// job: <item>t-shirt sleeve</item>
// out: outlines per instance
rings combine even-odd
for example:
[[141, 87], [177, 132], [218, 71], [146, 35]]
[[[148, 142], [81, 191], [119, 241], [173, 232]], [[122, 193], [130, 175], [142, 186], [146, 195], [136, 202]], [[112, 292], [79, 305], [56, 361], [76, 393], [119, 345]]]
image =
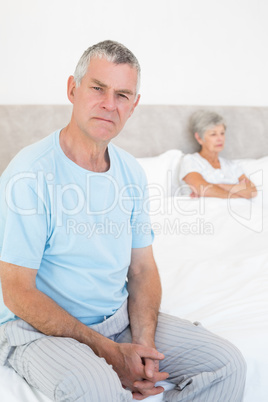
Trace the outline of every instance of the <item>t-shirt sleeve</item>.
[[179, 181], [182, 181], [188, 173], [195, 172], [202, 174], [203, 168], [200, 163], [197, 162], [193, 155], [189, 154], [188, 154], [183, 157], [179, 173]]
[[132, 248], [139, 248], [146, 247], [152, 244], [154, 237], [154, 233], [151, 226], [150, 215], [150, 204], [149, 193], [148, 189], [147, 180], [144, 172], [142, 172], [142, 177], [138, 186], [134, 186], [133, 190], [134, 207], [132, 213], [131, 219], [132, 239]]
[[38, 184], [38, 176], [34, 173], [18, 173], [8, 179], [1, 180], [0, 189], [0, 252], [2, 261], [29, 268], [38, 269], [42, 258], [46, 242], [48, 225], [44, 200], [44, 194]]

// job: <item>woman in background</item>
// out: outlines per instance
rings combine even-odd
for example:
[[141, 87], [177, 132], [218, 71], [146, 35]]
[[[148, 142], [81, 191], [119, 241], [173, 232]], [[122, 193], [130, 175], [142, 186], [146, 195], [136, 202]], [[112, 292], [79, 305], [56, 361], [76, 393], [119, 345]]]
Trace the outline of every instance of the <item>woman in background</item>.
[[179, 177], [181, 184], [186, 184], [191, 188], [191, 197], [199, 197], [238, 198], [244, 198], [249, 199], [257, 195], [256, 187], [245, 175], [240, 167], [233, 161], [220, 157], [219, 153], [223, 150], [225, 142], [225, 135], [226, 125], [222, 117], [216, 113], [211, 111], [199, 110], [192, 115], [190, 119], [190, 130], [201, 147], [200, 151], [193, 154], [189, 154], [184, 156], [180, 170]]

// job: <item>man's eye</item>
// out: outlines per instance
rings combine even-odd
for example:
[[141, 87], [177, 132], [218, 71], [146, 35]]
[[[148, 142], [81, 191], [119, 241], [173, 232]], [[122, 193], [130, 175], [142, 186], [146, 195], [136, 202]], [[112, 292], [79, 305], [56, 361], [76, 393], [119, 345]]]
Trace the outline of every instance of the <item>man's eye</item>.
[[128, 97], [124, 94], [120, 93], [119, 96], [123, 98], [128, 99]]

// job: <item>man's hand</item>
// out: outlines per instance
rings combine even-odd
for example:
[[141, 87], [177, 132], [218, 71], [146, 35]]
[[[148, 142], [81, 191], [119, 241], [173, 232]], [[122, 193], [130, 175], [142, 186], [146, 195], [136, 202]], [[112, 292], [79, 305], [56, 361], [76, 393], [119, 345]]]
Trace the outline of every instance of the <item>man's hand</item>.
[[155, 334], [161, 297], [161, 286], [160, 279], [156, 264], [153, 255], [152, 246], [142, 248], [132, 248], [131, 261], [128, 276], [128, 290], [129, 294], [128, 307], [132, 340], [132, 347], [137, 348], [141, 360], [140, 367], [140, 373], [133, 382], [131, 388], [134, 398], [141, 400], [149, 396], [158, 394], [164, 391], [163, 387], [155, 387], [156, 382], [167, 379], [169, 373], [159, 373], [159, 361], [165, 357], [160, 353], [161, 358], [154, 356], [160, 356], [155, 347]]
[[145, 371], [147, 375], [147, 379], [143, 379], [142, 381], [135, 381], [134, 384], [135, 390], [133, 393], [133, 398], [140, 400], [144, 399], [146, 397], [162, 393], [164, 390], [164, 388], [160, 386], [155, 387], [155, 383], [159, 381], [163, 381], [168, 378], [169, 374], [164, 372], [160, 373], [159, 370], [159, 361], [146, 358], [145, 361]]
[[156, 349], [140, 345], [124, 343], [122, 344], [115, 344], [115, 348], [113, 353], [110, 352], [108, 356], [104, 356], [107, 362], [112, 365], [113, 369], [117, 372], [123, 386], [131, 390], [135, 399], [140, 400], [152, 395], [156, 395], [164, 391], [163, 387], [155, 387], [155, 383], [167, 379], [169, 373], [159, 373], [159, 360], [164, 359], [164, 355], [156, 350]]

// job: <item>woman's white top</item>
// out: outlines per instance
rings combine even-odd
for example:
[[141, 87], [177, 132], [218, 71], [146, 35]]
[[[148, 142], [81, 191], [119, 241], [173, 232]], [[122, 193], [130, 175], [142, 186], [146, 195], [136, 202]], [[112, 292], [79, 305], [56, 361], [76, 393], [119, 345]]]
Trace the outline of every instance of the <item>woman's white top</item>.
[[210, 163], [197, 152], [196, 153], [184, 155], [180, 167], [179, 175], [180, 195], [189, 195], [191, 192], [191, 190], [187, 184], [183, 180], [186, 175], [192, 172], [196, 172], [202, 175], [202, 176], [208, 183], [217, 184], [234, 184], [238, 183], [239, 179], [243, 174], [241, 167], [236, 163], [234, 161], [219, 157], [219, 161], [221, 167], [217, 169], [213, 167]]

